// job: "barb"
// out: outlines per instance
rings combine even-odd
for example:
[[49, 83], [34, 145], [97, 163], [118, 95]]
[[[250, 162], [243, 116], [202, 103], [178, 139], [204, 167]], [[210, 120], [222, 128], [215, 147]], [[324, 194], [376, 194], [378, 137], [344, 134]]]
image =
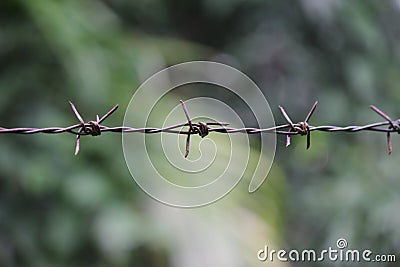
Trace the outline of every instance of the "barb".
[[[297, 133], [301, 135], [306, 135], [307, 137], [306, 149], [310, 149], [311, 139], [310, 127], [308, 123], [308, 122], [317, 107], [318, 101], [316, 101], [310, 110], [304, 121], [299, 123], [295, 125], [287, 114], [283, 107], [279, 105], [279, 108], [282, 114], [290, 125], [290, 129], [289, 132]], [[287, 134], [286, 139], [286, 147], [288, 147], [291, 143], [291, 139], [290, 134]]]
[[[400, 119], [396, 120], [392, 120], [389, 116], [375, 106], [371, 105], [370, 108], [386, 120], [385, 121], [359, 126], [333, 126], [329, 125], [319, 126], [313, 126], [309, 125], [309, 120], [315, 112], [318, 102], [314, 103], [304, 120], [297, 123], [293, 122], [283, 107], [279, 105], [279, 109], [287, 123], [269, 128], [255, 128], [251, 127], [239, 128], [228, 127], [230, 123], [209, 121], [210, 122], [193, 122], [190, 117], [188, 110], [184, 102], [180, 100], [187, 122], [173, 125], [161, 128], [145, 127], [147, 128], [136, 128], [123, 126], [115, 127], [109, 127], [101, 124], [118, 109], [118, 104], [112, 108], [103, 116], [96, 115], [96, 120], [85, 122], [73, 103], [69, 102], [71, 108], [79, 123], [66, 127], [28, 128], [6, 128], [0, 127], [0, 133], [19, 134], [39, 134], [37, 133], [51, 134], [70, 133], [76, 135], [75, 148], [75, 156], [80, 152], [80, 140], [81, 136], [100, 136], [103, 132], [126, 133], [134, 133], [153, 134], [162, 132], [187, 135], [185, 151], [185, 157], [189, 156], [190, 146], [190, 139], [192, 135], [198, 135], [203, 138], [212, 132], [221, 133], [235, 133], [252, 134], [273, 133], [282, 135], [286, 135], [286, 148], [290, 145], [292, 136], [299, 135], [303, 136], [306, 135], [306, 149], [309, 149], [311, 145], [311, 132], [315, 131], [328, 132], [347, 132], [354, 133], [364, 131], [380, 132], [386, 133], [387, 137], [388, 154], [392, 154], [392, 149], [391, 133], [396, 133], [400, 134]], [[182, 130], [181, 127], [189, 127], [188, 130]]]
[[184, 111], [185, 114], [188, 121], [189, 126], [189, 130], [187, 136], [186, 142], [186, 146], [185, 159], [188, 156], [190, 147], [190, 137], [191, 135], [194, 131], [193, 126], [191, 121], [190, 116], [186, 107], [186, 106], [182, 100], [180, 100], [180, 102]]
[[[389, 130], [391, 129], [396, 132], [400, 134], [400, 128], [399, 121], [393, 121], [389, 116], [373, 105], [370, 105], [370, 108], [374, 111], [379, 115], [388, 121], [389, 125]], [[388, 154], [390, 155], [392, 152], [392, 145], [390, 131], [388, 131], [387, 134], [387, 138]]]
[[75, 154], [76, 156], [79, 152], [80, 148], [80, 139], [81, 135], [85, 134], [89, 134], [93, 136], [96, 136], [101, 135], [100, 123], [102, 122], [114, 112], [117, 110], [118, 106], [119, 105], [115, 105], [111, 110], [109, 110], [100, 120], [99, 115], [96, 115], [96, 121], [89, 121], [86, 125], [82, 117], [78, 111], [77, 110], [74, 104], [70, 101], [69, 102], [70, 106], [75, 115], [79, 121], [81, 126], [76, 136]]

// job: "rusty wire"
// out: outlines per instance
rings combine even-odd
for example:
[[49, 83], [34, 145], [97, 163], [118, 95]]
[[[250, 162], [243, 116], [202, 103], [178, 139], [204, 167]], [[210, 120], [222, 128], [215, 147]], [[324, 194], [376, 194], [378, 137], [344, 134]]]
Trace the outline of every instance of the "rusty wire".
[[[80, 146], [80, 137], [88, 135], [97, 136], [104, 132], [129, 133], [138, 133], [151, 134], [164, 132], [169, 133], [187, 135], [186, 142], [186, 150], [185, 157], [189, 156], [190, 140], [191, 135], [198, 135], [203, 138], [211, 132], [224, 133], [240, 133], [249, 134], [272, 133], [286, 135], [286, 147], [290, 145], [291, 137], [295, 135], [299, 135], [306, 136], [306, 149], [309, 149], [311, 144], [311, 131], [334, 132], [358, 132], [362, 131], [385, 132], [387, 136], [388, 155], [392, 153], [391, 133], [400, 133], [400, 119], [396, 120], [392, 120], [389, 116], [375, 106], [371, 105], [370, 108], [386, 120], [382, 122], [378, 122], [360, 126], [333, 126], [329, 125], [319, 126], [315, 126], [309, 125], [309, 121], [316, 109], [318, 101], [316, 101], [303, 121], [294, 124], [283, 107], [279, 106], [280, 111], [287, 122], [288, 123], [268, 128], [255, 128], [251, 127], [239, 128], [234, 128], [228, 127], [229, 123], [223, 122], [193, 122], [191, 119], [185, 103], [181, 100], [180, 102], [186, 117], [187, 122], [160, 128], [147, 127], [143, 128], [136, 128], [124, 126], [110, 127], [100, 124], [117, 110], [118, 104], [112, 108], [101, 118], [97, 115], [94, 121], [85, 122], [73, 103], [69, 102], [71, 108], [80, 123], [65, 127], [29, 128], [8, 128], [0, 127], [0, 133], [19, 134], [35, 134], [40, 133], [49, 134], [70, 133], [76, 135], [75, 151], [75, 155], [79, 154]], [[189, 127], [188, 130], [181, 130], [182, 127]]]

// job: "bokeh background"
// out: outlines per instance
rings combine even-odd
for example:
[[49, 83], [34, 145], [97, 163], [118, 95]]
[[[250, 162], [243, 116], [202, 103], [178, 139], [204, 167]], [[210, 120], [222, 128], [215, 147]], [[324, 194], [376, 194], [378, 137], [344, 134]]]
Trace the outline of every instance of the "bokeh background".
[[[336, 125], [363, 124], [382, 120], [367, 107], [373, 103], [395, 118], [400, 111], [400, 1], [322, 0], [278, 1], [245, 0], [197, 1], [175, 0], [105, 0], [69, 1], [31, 0], [21, 1], [3, 0], [0, 4], [0, 122], [3, 127], [30, 126], [34, 127], [63, 126], [77, 123], [66, 101], [72, 100], [87, 121], [118, 103], [121, 109], [107, 120], [107, 125], [121, 126], [125, 109], [136, 88], [148, 77], [167, 66], [191, 60], [211, 60], [228, 64], [246, 73], [259, 85], [274, 111], [277, 123], [284, 123], [276, 107], [283, 105], [296, 121], [302, 120], [315, 99], [321, 102], [310, 123]], [[305, 151], [305, 138], [296, 137], [286, 150], [284, 138], [279, 136], [275, 161], [266, 183], [254, 194], [247, 194], [248, 177], [228, 196], [215, 204], [199, 209], [178, 209], [165, 206], [148, 197], [133, 181], [125, 164], [120, 134], [107, 134], [94, 138], [83, 138], [80, 156], [73, 157], [74, 135], [0, 136], [0, 266], [266, 266], [257, 260], [256, 253], [266, 245], [273, 249], [310, 248], [320, 250], [335, 246], [337, 238], [346, 238], [350, 248], [370, 249], [376, 253], [393, 254], [400, 260], [400, 180], [398, 168], [400, 157], [400, 140], [393, 136], [394, 154], [387, 156], [385, 136], [377, 133], [333, 134], [313, 132], [311, 150]], [[268, 266], [346, 266], [344, 263], [274, 263]], [[176, 98], [188, 99], [193, 95], [202, 95], [201, 87], [176, 92]], [[239, 100], [219, 90], [216, 97], [234, 106]], [[398, 263], [379, 263], [379, 266], [398, 266]], [[251, 148], [254, 154], [258, 154], [256, 140]]]

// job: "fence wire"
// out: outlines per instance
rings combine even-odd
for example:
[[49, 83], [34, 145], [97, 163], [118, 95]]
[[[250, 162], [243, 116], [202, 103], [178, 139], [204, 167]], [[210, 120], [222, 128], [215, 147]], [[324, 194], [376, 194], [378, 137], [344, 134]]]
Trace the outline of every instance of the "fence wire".
[[[187, 120], [187, 122], [182, 123], [160, 128], [147, 127], [143, 128], [137, 128], [124, 126], [110, 127], [101, 124], [118, 109], [118, 105], [116, 105], [100, 118], [97, 114], [96, 120], [85, 122], [73, 103], [69, 102], [71, 108], [80, 123], [65, 127], [27, 128], [8, 128], [0, 127], [0, 134], [4, 133], [13, 134], [39, 134], [37, 133], [51, 134], [70, 133], [76, 135], [75, 150], [75, 155], [79, 154], [80, 146], [80, 137], [89, 135], [94, 136], [99, 136], [102, 132], [127, 133], [134, 133], [153, 134], [162, 132], [187, 135], [185, 157], [188, 157], [190, 146], [190, 137], [193, 135], [198, 135], [203, 138], [211, 132], [224, 133], [238, 133], [249, 134], [272, 133], [282, 135], [286, 135], [286, 147], [290, 145], [292, 136], [299, 135], [306, 136], [306, 149], [309, 149], [311, 144], [311, 132], [315, 131], [328, 132], [349, 132], [353, 133], [357, 132], [366, 131], [381, 132], [386, 133], [388, 154], [392, 154], [392, 148], [391, 133], [400, 133], [400, 119], [396, 120], [392, 120], [389, 116], [373, 105], [369, 107], [386, 121], [368, 124], [360, 126], [335, 126], [329, 125], [313, 126], [308, 123], [314, 113], [318, 103], [318, 100], [314, 104], [303, 121], [296, 123], [293, 122], [283, 107], [279, 105], [279, 109], [287, 123], [267, 128], [255, 128], [251, 127], [239, 128], [235, 128], [229, 127], [229, 123], [225, 122], [216, 122], [212, 121], [206, 122], [193, 122], [190, 117], [188, 110], [184, 102], [181, 99], [181, 104]], [[189, 127], [183, 131], [182, 127]]]

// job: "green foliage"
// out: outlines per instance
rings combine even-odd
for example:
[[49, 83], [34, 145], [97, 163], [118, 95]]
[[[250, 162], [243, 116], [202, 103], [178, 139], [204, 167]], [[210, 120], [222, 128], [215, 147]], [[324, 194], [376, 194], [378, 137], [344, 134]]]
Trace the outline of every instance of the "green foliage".
[[[270, 103], [278, 122], [283, 122], [276, 106], [281, 103], [296, 120], [302, 120], [309, 106], [317, 99], [321, 102], [310, 124], [360, 124], [381, 120], [367, 106], [375, 104], [394, 118], [400, 111], [398, 103], [400, 99], [399, 1], [323, 1], [313, 0], [291, 1], [193, 1], [129, 0], [100, 1], [3, 0], [0, 6], [0, 122], [3, 127], [31, 126], [37, 127], [70, 125], [76, 121], [66, 102], [72, 100], [86, 120], [91, 120], [115, 104], [120, 103], [120, 110], [106, 121], [110, 125], [120, 125], [129, 99], [141, 82], [168, 65], [191, 60], [213, 60], [229, 64], [247, 73], [262, 89]], [[256, 252], [266, 244], [277, 248], [313, 248], [321, 250], [334, 245], [338, 237], [346, 238], [352, 248], [368, 248], [377, 253], [396, 253], [399, 261], [400, 241], [398, 230], [400, 225], [397, 163], [400, 159], [399, 141], [394, 137], [394, 154], [386, 156], [384, 135], [370, 133], [348, 134], [313, 133], [311, 150], [304, 151], [305, 140], [295, 136], [289, 149], [284, 149], [285, 139], [278, 138], [278, 148], [274, 166], [265, 183], [255, 194], [247, 194], [247, 186], [256, 161], [252, 160], [244, 179], [233, 192], [214, 205], [194, 210], [182, 210], [164, 206], [144, 194], [130, 176], [122, 154], [121, 139], [118, 134], [107, 134], [94, 138], [82, 138], [82, 152], [73, 158], [73, 135], [0, 136], [0, 266], [257, 266]], [[171, 99], [188, 98], [193, 95], [212, 95], [237, 107], [240, 113], [250, 112], [237, 99], [226, 93], [193, 88], [189, 91], [181, 90]], [[251, 160], [258, 156], [257, 140], [252, 143]], [[307, 264], [307, 266], [331, 266], [328, 262]], [[396, 266], [387, 262], [379, 266]], [[286, 265], [275, 261], [276, 266]]]

